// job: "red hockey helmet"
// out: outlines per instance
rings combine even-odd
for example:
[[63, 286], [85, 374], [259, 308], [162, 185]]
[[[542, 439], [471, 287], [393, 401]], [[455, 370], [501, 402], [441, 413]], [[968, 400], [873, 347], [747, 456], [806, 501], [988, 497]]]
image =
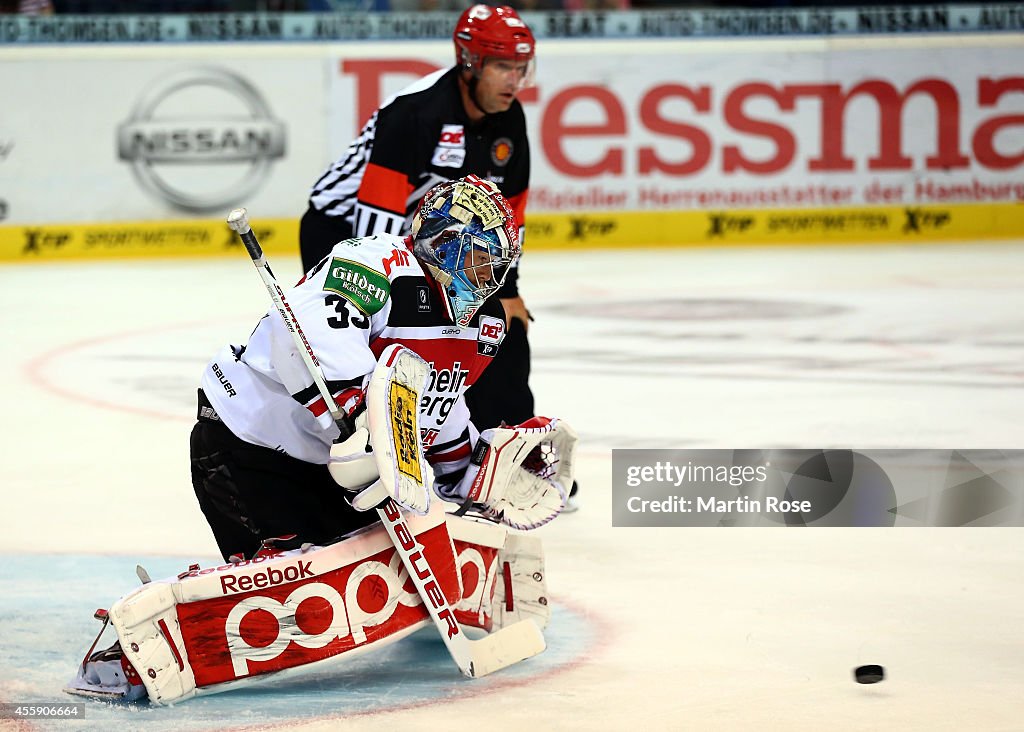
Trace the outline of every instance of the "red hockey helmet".
[[511, 6], [492, 7], [484, 4], [477, 4], [466, 9], [461, 15], [455, 27], [453, 38], [456, 54], [456, 63], [477, 75], [481, 73], [485, 61], [491, 58], [511, 60], [527, 64], [520, 87], [532, 86], [534, 77], [535, 53], [535, 40], [533, 34]]

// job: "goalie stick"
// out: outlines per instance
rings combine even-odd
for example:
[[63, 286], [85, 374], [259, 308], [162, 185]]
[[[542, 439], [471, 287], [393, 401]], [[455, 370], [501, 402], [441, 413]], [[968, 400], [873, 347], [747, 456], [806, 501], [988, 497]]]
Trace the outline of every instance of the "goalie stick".
[[[536, 655], [545, 649], [546, 645], [540, 629], [531, 619], [522, 620], [477, 640], [470, 640], [456, 621], [453, 610], [440, 588], [433, 571], [395, 501], [388, 496], [376, 510], [432, 620], [457, 666], [466, 677], [478, 678]], [[246, 210], [241, 208], [232, 211], [227, 220], [228, 225], [239, 235], [270, 296], [291, 334], [295, 345], [341, 433], [339, 439], [346, 439], [354, 430], [352, 421], [336, 403], [327, 385], [318, 361], [269, 265], [260, 245], [250, 227]]]

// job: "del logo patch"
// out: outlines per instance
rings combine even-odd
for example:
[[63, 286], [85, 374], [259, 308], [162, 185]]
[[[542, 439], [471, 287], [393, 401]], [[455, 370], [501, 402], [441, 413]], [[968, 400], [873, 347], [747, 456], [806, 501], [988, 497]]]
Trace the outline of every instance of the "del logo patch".
[[505, 325], [504, 321], [498, 318], [490, 316], [481, 316], [479, 320], [478, 354], [491, 357], [497, 355], [498, 347], [505, 335]]
[[448, 124], [443, 125], [438, 145], [440, 147], [457, 148], [464, 149], [465, 145], [465, 138], [464, 127], [461, 125], [455, 125]]
[[331, 261], [325, 281], [324, 290], [334, 292], [349, 300], [362, 312], [369, 315], [379, 312], [387, 302], [390, 292], [389, 281], [384, 275], [360, 263], [335, 257]]

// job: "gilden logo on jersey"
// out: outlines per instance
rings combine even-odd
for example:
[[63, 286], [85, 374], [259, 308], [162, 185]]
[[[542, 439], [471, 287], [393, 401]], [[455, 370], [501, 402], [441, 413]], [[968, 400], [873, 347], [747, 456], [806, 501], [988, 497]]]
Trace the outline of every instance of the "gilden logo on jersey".
[[[411, 630], [430, 620], [393, 546], [311, 578], [309, 571], [286, 573], [299, 575], [296, 580], [248, 592], [178, 604], [177, 608], [180, 627], [197, 686], [206, 686], [319, 661]], [[443, 523], [416, 536], [447, 598], [454, 603], [461, 599], [461, 589], [448, 531]], [[264, 565], [258, 569], [264, 575], [279, 569], [283, 578], [288, 567], [295, 566], [295, 556], [284, 556], [279, 567]], [[228, 574], [220, 579], [235, 588], [244, 584]]]

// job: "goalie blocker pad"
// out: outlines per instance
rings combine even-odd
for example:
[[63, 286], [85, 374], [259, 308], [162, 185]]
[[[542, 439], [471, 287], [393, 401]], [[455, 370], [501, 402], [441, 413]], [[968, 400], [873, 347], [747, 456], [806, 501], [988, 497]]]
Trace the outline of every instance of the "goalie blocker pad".
[[[253, 560], [202, 569], [195, 565], [175, 578], [149, 582], [122, 598], [110, 608], [109, 618], [116, 631], [129, 672], [136, 672], [153, 704], [168, 704], [202, 694], [216, 693], [259, 681], [298, 673], [383, 647], [431, 624], [431, 620], [384, 528], [376, 524], [334, 545], [281, 552], [265, 550]], [[507, 536], [505, 528], [445, 514], [438, 506], [425, 517], [411, 517], [407, 520], [460, 624], [490, 632], [529, 617], [543, 629], [549, 614], [539, 540]], [[77, 695], [115, 697], [101, 686], [82, 684], [82, 670], [65, 690]]]

